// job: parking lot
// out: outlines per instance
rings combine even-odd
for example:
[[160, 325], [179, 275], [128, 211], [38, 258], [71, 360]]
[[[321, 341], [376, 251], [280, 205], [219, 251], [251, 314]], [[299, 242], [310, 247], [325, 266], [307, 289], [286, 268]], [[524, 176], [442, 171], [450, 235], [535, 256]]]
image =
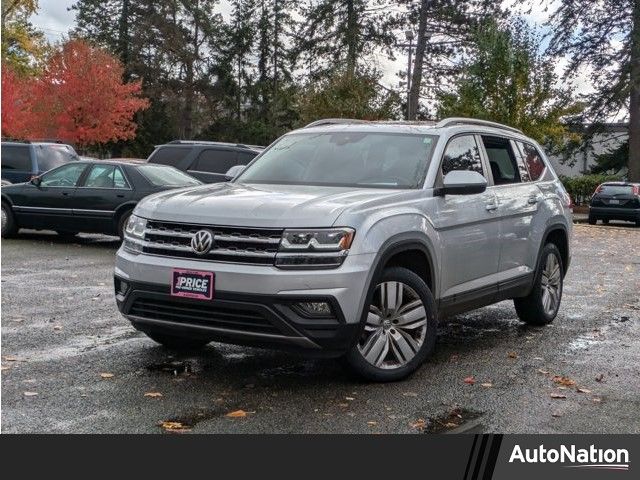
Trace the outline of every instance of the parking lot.
[[2, 240], [2, 426], [4, 432], [185, 432], [260, 432], [413, 433], [430, 432], [575, 433], [640, 433], [640, 229], [612, 224], [608, 226], [576, 225], [573, 240], [573, 263], [566, 280], [562, 307], [553, 325], [541, 328], [526, 327], [518, 321], [510, 301], [441, 321], [436, 354], [409, 380], [392, 384], [367, 384], [347, 374], [335, 360], [308, 360], [280, 352], [212, 344], [201, 353], [173, 354], [134, 330], [117, 312], [112, 291], [113, 258], [119, 243], [112, 237], [85, 235], [69, 241], [49, 233], [25, 233], [14, 239]]

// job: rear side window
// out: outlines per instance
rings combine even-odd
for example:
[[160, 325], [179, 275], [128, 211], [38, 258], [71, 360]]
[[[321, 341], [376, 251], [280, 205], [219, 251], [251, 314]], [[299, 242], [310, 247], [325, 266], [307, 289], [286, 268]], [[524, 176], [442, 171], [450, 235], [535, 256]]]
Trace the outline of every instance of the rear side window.
[[236, 158], [237, 154], [235, 151], [207, 149], [201, 152], [195, 162], [191, 169], [195, 171], [225, 174], [231, 167], [236, 165]]
[[515, 155], [513, 151], [509, 140], [502, 137], [482, 136], [482, 140], [487, 154], [495, 185], [499, 185], [517, 183], [521, 181]]
[[94, 165], [91, 169], [83, 185], [88, 188], [128, 188], [126, 181], [120, 169], [112, 165]]
[[246, 165], [257, 156], [257, 153], [243, 152], [239, 152], [238, 155], [237, 160], [237, 164], [240, 165]]
[[137, 169], [149, 182], [155, 186], [163, 187], [172, 186], [179, 186], [183, 187], [203, 184], [198, 180], [173, 167], [168, 166], [150, 165], [139, 165]]
[[192, 149], [188, 147], [170, 146], [163, 146], [156, 149], [148, 159], [149, 163], [174, 166], [178, 164], [190, 153]]
[[447, 145], [443, 159], [442, 166], [442, 174], [445, 175], [451, 171], [458, 170], [466, 170], [475, 171], [484, 176], [483, 168], [478, 146], [474, 136], [472, 135], [465, 135], [453, 138]]
[[2, 169], [31, 172], [32, 168], [30, 153], [28, 145], [2, 145], [1, 150], [1, 165]]
[[545, 165], [538, 151], [533, 145], [521, 142], [518, 142], [524, 158], [524, 161], [527, 167], [532, 181], [538, 180], [542, 175], [545, 169]]
[[38, 169], [40, 172], [47, 171], [72, 161], [79, 160], [79, 157], [73, 148], [67, 145], [38, 145], [36, 148], [38, 163]]

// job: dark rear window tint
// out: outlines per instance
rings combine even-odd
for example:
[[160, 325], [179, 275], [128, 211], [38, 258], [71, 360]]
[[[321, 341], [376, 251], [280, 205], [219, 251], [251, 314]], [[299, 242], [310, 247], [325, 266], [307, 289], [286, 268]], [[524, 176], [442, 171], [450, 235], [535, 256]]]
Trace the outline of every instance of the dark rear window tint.
[[545, 165], [539, 153], [536, 148], [532, 145], [522, 142], [518, 142], [522, 151], [524, 158], [525, 163], [527, 167], [532, 181], [538, 180], [542, 175], [545, 169]]
[[598, 193], [609, 195], [629, 195], [633, 194], [633, 185], [601, 185]]
[[165, 165], [175, 166], [181, 162], [191, 151], [191, 148], [174, 146], [163, 146], [156, 149], [149, 158], [147, 162], [151, 163]]
[[36, 149], [38, 161], [38, 170], [41, 172], [47, 171], [72, 161], [80, 160], [74, 149], [67, 145], [37, 145]]
[[207, 149], [200, 153], [194, 165], [191, 169], [195, 171], [224, 174], [233, 166], [236, 165], [236, 151], [221, 150]]
[[30, 154], [28, 145], [2, 145], [1, 150], [1, 165], [2, 169], [13, 170], [18, 171], [31, 172], [32, 168]]

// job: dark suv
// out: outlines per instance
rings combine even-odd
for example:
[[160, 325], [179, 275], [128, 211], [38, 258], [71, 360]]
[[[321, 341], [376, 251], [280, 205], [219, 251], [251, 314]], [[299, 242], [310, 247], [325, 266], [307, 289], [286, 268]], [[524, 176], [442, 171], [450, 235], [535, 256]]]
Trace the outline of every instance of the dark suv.
[[606, 224], [611, 220], [619, 220], [635, 222], [636, 226], [640, 226], [640, 183], [616, 182], [607, 182], [598, 186], [590, 201], [588, 222], [593, 225], [599, 220]]
[[25, 142], [3, 141], [1, 145], [1, 177], [3, 185], [26, 182], [33, 178], [47, 171], [71, 161], [79, 160], [79, 156], [71, 146], [66, 144], [43, 142]]
[[175, 140], [164, 145], [157, 146], [147, 161], [153, 163], [173, 166], [193, 176], [206, 183], [212, 183], [228, 181], [232, 178], [226, 175], [230, 168], [239, 165], [246, 165], [262, 151], [263, 147], [250, 145], [216, 142]]

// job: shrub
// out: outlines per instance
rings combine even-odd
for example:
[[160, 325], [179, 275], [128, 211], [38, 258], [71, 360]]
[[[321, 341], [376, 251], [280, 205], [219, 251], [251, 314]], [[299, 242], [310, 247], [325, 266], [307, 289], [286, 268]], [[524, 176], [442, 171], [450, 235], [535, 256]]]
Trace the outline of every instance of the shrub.
[[568, 193], [570, 194], [575, 204], [578, 205], [588, 201], [595, 191], [598, 186], [603, 183], [609, 181], [617, 181], [621, 180], [620, 176], [600, 174], [590, 174], [577, 177], [572, 177], [560, 176], [560, 179]]

